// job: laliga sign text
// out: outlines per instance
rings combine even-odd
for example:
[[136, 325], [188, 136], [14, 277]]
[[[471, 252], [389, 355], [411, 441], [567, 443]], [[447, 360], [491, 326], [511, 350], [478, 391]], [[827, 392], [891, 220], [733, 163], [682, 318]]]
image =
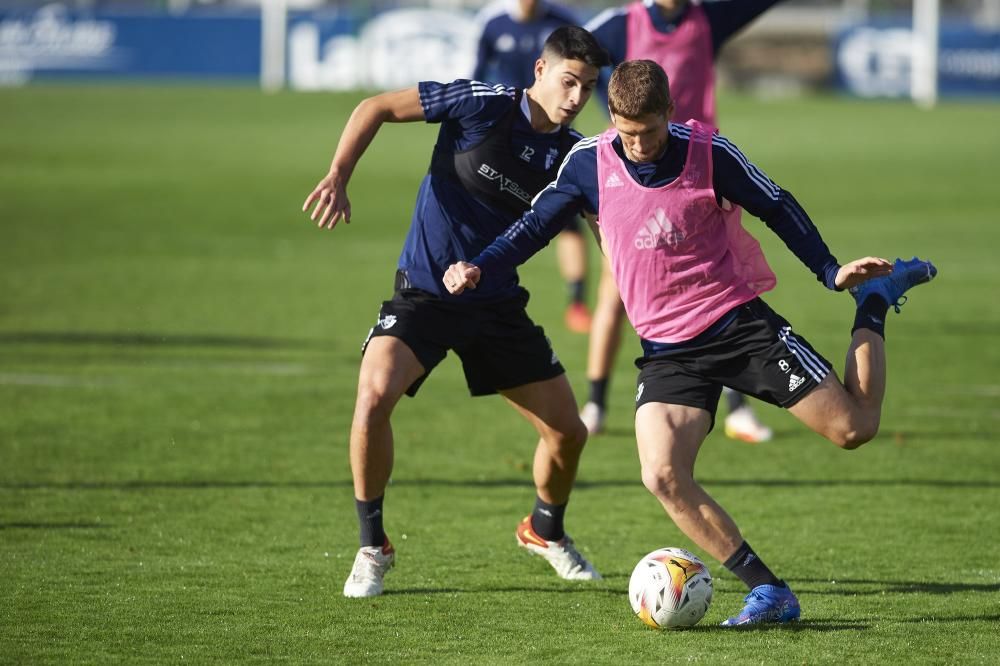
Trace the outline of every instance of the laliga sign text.
[[412, 85], [422, 80], [448, 81], [468, 75], [473, 70], [478, 30], [473, 19], [463, 14], [439, 10], [405, 9], [385, 12], [365, 24], [358, 36], [336, 35], [321, 42], [320, 26], [308, 20], [290, 25], [288, 43], [288, 71], [290, 87], [301, 90], [339, 90], [365, 88], [390, 89]]

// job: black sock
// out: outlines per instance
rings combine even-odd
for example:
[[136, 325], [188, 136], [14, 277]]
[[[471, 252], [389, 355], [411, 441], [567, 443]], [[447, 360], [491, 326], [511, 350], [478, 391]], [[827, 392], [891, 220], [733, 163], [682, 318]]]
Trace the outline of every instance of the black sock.
[[734, 390], [728, 390], [723, 393], [725, 393], [729, 414], [742, 407], [746, 404], [746, 397], [741, 393]]
[[602, 378], [604, 379], [590, 380], [589, 385], [589, 393], [588, 402], [594, 403], [601, 408], [605, 408], [607, 395], [607, 391], [609, 383], [609, 378]]
[[570, 281], [567, 284], [569, 290], [570, 302], [574, 304], [585, 302], [585, 280], [581, 279], [582, 280]]
[[854, 325], [851, 331], [852, 335], [857, 329], [868, 329], [873, 331], [884, 339], [885, 318], [887, 314], [889, 306], [883, 297], [877, 294], [870, 294], [858, 307], [855, 320]]
[[776, 578], [769, 568], [763, 563], [745, 540], [738, 550], [724, 563], [725, 567], [742, 581], [751, 589], [759, 585], [766, 584], [775, 585], [781, 587], [785, 586], [784, 582]]
[[384, 495], [374, 500], [366, 501], [355, 499], [360, 529], [360, 543], [361, 547], [374, 546], [384, 546], [386, 537], [383, 527], [383, 520], [382, 507]]
[[531, 525], [536, 534], [547, 541], [558, 541], [565, 536], [563, 522], [567, 504], [557, 505], [548, 504], [536, 496], [536, 501], [531, 518]]

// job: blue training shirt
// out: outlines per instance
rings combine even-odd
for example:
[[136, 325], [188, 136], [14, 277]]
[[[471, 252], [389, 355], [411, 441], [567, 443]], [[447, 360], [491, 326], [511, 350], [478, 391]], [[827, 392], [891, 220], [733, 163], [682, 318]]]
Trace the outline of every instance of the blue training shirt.
[[[428, 173], [424, 176], [418, 192], [410, 227], [397, 267], [405, 272], [411, 286], [452, 300], [487, 301], [510, 297], [521, 291], [514, 266], [498, 270], [476, 290], [470, 290], [457, 297], [450, 295], [442, 284], [442, 277], [448, 266], [456, 260], [475, 256], [511, 224], [517, 216], [487, 205], [468, 192], [453, 178]], [[440, 124], [435, 150], [453, 154], [479, 145], [491, 130], [515, 104], [516, 88], [468, 80], [457, 80], [451, 83], [421, 82], [418, 87], [420, 98], [427, 122]], [[559, 162], [560, 131], [545, 134], [534, 131], [524, 113], [518, 113], [511, 131], [510, 143], [513, 154], [524, 161], [524, 168], [544, 171]], [[582, 138], [580, 134], [573, 132], [574, 139]], [[568, 218], [558, 215], [565, 225]], [[526, 101], [522, 101], [522, 109], [527, 109]]]
[[[701, 4], [710, 28], [713, 56], [717, 56], [723, 45], [738, 32], [781, 0], [712, 0]], [[608, 52], [612, 63], [610, 67], [603, 69], [595, 92], [607, 108], [607, 87], [611, 72], [615, 66], [625, 60], [627, 41], [627, 16], [625, 7], [604, 10], [584, 26]], [[664, 18], [658, 6], [651, 0], [643, 0], [655, 29], [662, 33], [671, 33], [684, 21], [690, 8], [690, 4], [676, 17], [669, 21]]]
[[[713, 184], [716, 195], [742, 207], [751, 214], [761, 219], [816, 276], [828, 288], [835, 289], [834, 280], [840, 267], [806, 213], [790, 193], [777, 185], [730, 141], [721, 135], [715, 135], [712, 142]], [[471, 262], [481, 268], [484, 281], [493, 271], [504, 271], [525, 261], [547, 244], [562, 229], [558, 220], [567, 211], [577, 212], [581, 209], [594, 214], [598, 211], [597, 147], [598, 137], [594, 136], [578, 142], [563, 161], [556, 180], [539, 193], [526, 213]], [[633, 163], [626, 158], [619, 137], [612, 143], [631, 175], [641, 185], [651, 188], [661, 187], [676, 179], [682, 172], [686, 161], [691, 128], [684, 124], [669, 123], [667, 148], [659, 159], [648, 163]]]
[[477, 18], [483, 25], [478, 47], [476, 64], [472, 79], [480, 80], [497, 81], [523, 88], [530, 87], [534, 82], [534, 66], [549, 35], [556, 29], [565, 25], [578, 25], [577, 18], [569, 9], [542, 1], [538, 17], [529, 21], [520, 22], [510, 13], [509, 0], [485, 8]]

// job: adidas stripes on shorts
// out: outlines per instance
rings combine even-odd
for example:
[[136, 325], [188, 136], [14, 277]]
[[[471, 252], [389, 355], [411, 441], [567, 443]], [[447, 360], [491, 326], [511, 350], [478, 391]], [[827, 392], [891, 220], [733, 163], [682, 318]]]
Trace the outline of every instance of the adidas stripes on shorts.
[[803, 338], [794, 333], [789, 323], [760, 299], [756, 299], [737, 307], [734, 320], [715, 336], [681, 348], [636, 359], [636, 365], [640, 370], [637, 382], [636, 408], [648, 402], [675, 404], [703, 408], [710, 412], [714, 421], [722, 386], [726, 386], [745, 394], [784, 408], [791, 407], [819, 385], [831, 370], [831, 364]]

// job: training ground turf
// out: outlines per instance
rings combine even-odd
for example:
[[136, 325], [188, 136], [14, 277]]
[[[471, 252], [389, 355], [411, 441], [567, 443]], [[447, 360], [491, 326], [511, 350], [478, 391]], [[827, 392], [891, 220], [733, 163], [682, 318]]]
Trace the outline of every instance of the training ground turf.
[[[694, 549], [641, 486], [631, 424], [636, 340], [628, 336], [614, 375], [609, 432], [588, 443], [566, 527], [606, 579], [597, 583], [566, 583], [515, 546], [513, 528], [532, 506], [532, 430], [497, 398], [469, 400], [454, 356], [395, 415], [396, 465], [386, 504], [386, 525], [399, 553], [384, 596], [373, 600], [345, 600], [340, 594], [358, 543], [346, 446], [361, 342], [389, 290], [418, 181], [426, 167], [435, 129], [421, 125], [385, 127], [353, 176], [353, 224], [319, 233], [298, 208], [324, 171], [357, 95], [267, 95], [248, 89], [45, 86], [0, 92], [0, 663], [283, 661], [289, 662], [456, 663], [995, 663], [1000, 653], [1000, 377], [998, 106], [950, 103], [928, 113], [903, 103], [868, 103], [835, 98], [777, 101], [725, 96], [719, 101], [725, 133], [805, 206], [841, 261], [871, 255], [933, 258], [940, 272], [936, 282], [911, 291], [909, 303], [888, 321], [889, 382], [881, 434], [858, 452], [841, 452], [776, 409], [760, 405], [759, 413], [776, 431], [774, 442], [751, 447], [711, 433], [702, 451], [697, 476], [738, 521], [750, 543], [801, 597], [803, 621], [791, 627], [736, 633], [715, 626], [738, 609], [745, 589], [720, 564], [709, 560], [717, 591], [706, 618], [692, 631], [657, 633], [633, 618], [625, 595], [629, 573], [642, 554], [664, 545]], [[762, 224], [749, 218], [780, 279], [768, 301], [841, 370], [854, 312], [850, 296], [826, 291]], [[582, 400], [586, 340], [562, 327], [563, 292], [551, 248], [523, 268], [533, 317], [546, 328]], [[592, 109], [581, 128], [594, 134], [602, 122]]]

